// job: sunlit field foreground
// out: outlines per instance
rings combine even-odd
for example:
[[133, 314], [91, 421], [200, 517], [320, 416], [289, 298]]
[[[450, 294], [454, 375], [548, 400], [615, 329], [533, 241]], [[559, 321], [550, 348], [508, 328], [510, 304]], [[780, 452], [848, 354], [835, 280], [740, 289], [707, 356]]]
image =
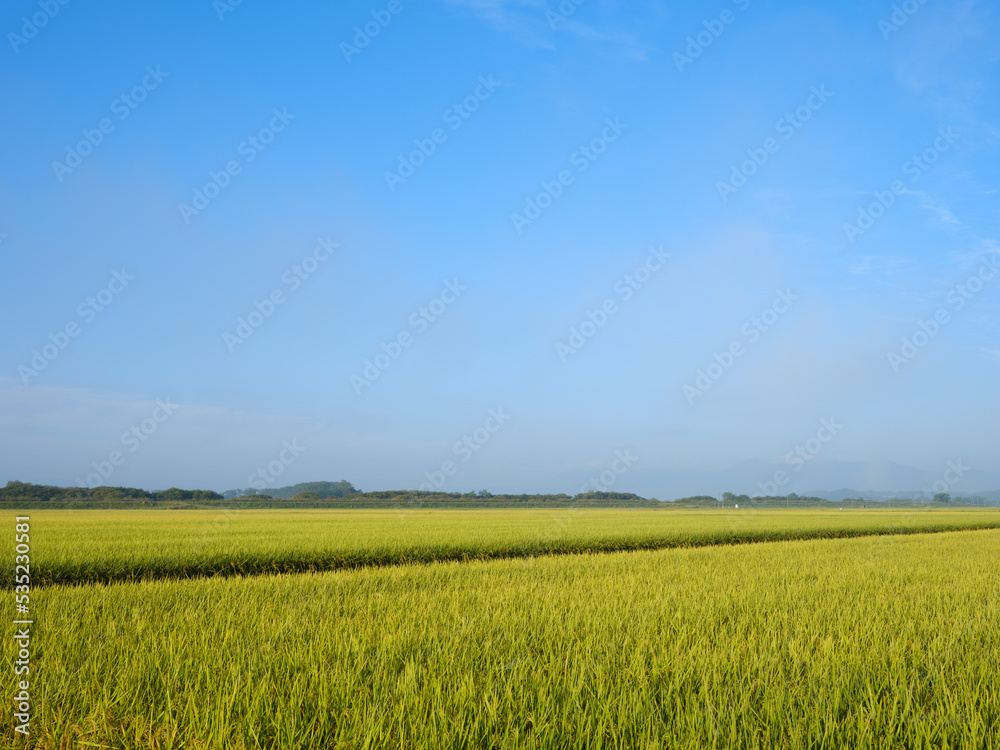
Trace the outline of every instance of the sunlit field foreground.
[[[81, 583], [317, 571], [369, 566], [455, 560], [498, 559], [557, 553], [602, 552], [817, 538], [840, 538], [870, 534], [899, 534], [967, 528], [1000, 528], [1000, 509], [930, 510], [846, 509], [842, 512], [825, 510], [590, 510], [324, 510], [170, 511], [124, 510], [31, 511], [32, 584]], [[13, 579], [14, 536], [4, 535], [3, 586], [9, 588]]]
[[[1000, 531], [990, 530], [467, 562], [345, 570], [324, 573], [41, 588], [33, 595], [35, 627], [32, 668], [37, 712], [32, 721], [34, 747], [175, 748], [695, 748], [995, 747], [1000, 733], [1000, 591], [997, 578]], [[12, 640], [3, 640], [3, 659], [13, 662]], [[11, 705], [12, 680], [5, 680], [4, 705]], [[418, 538], [437, 539], [417, 523]]]

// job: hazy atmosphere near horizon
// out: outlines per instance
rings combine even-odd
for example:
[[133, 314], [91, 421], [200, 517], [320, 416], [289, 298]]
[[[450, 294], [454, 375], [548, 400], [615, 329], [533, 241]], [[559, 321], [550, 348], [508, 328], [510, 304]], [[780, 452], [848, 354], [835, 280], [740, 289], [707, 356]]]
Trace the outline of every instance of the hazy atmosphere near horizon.
[[0, 389], [0, 482], [226, 490], [345, 479], [364, 490], [433, 488], [451, 492], [536, 493], [607, 489], [666, 500], [693, 494], [934, 490], [957, 494], [1000, 490], [998, 312], [1000, 308], [1000, 16], [995, 1], [668, 2], [453, 0], [286, 4], [229, 0], [147, 4], [17, 0], [0, 11], [4, 137], [0, 143], [0, 261], [6, 281]]

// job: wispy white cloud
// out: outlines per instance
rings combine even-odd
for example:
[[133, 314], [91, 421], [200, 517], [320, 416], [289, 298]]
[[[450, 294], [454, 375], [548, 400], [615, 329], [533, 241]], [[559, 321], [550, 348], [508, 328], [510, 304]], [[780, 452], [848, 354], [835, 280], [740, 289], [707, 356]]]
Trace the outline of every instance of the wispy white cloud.
[[794, 194], [790, 190], [767, 188], [762, 188], [754, 191], [753, 195], [755, 199], [763, 201], [777, 201], [788, 202], [794, 200]]
[[634, 35], [615, 29], [600, 30], [574, 19], [569, 19], [560, 29], [572, 34], [586, 41], [601, 42], [617, 45], [626, 50], [627, 55], [633, 59], [640, 61], [647, 60], [652, 47], [642, 42]]
[[877, 274], [883, 276], [894, 276], [913, 267], [916, 262], [910, 258], [864, 255], [860, 262], [850, 265], [847, 270], [853, 275], [870, 275]]
[[548, 49], [555, 49], [554, 45], [547, 37], [548, 26], [545, 20], [545, 12], [547, 5], [543, 0], [444, 0], [448, 5], [490, 24], [499, 33], [510, 35], [518, 42], [527, 46]]
[[976, 133], [982, 139], [996, 141], [1000, 136], [1000, 126], [981, 117], [982, 104], [991, 100], [990, 93], [996, 63], [1000, 60], [1000, 23], [994, 3], [980, 0], [966, 0], [959, 4], [925, 5], [892, 42], [897, 52], [893, 62], [895, 78], [900, 84], [921, 97], [928, 106], [936, 110], [952, 124], [961, 126], [968, 136]]
[[557, 2], [553, 9], [546, 0], [444, 0], [448, 4], [460, 9], [490, 24], [500, 33], [508, 34], [526, 46], [547, 49], [556, 49], [556, 34], [569, 34], [586, 41], [611, 44], [625, 50], [628, 57], [638, 60], [645, 60], [653, 47], [640, 41], [636, 35], [614, 28], [598, 28], [583, 22], [573, 15], [563, 15]]
[[907, 189], [905, 193], [916, 197], [918, 202], [919, 207], [932, 214], [940, 224], [949, 224], [958, 226], [962, 223], [956, 218], [947, 205], [934, 198], [924, 191]]

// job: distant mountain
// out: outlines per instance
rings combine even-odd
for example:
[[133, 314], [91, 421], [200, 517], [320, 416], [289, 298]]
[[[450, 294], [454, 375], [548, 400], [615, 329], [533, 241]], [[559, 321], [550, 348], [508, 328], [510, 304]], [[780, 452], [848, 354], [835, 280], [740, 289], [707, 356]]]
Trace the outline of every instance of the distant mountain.
[[[978, 495], [1000, 502], [1000, 474], [963, 468], [961, 477], [949, 472], [948, 479], [959, 479], [950, 483], [945, 480], [946, 467], [926, 470], [891, 462], [810, 461], [799, 464], [799, 470], [785, 463], [752, 459], [742, 461], [720, 471], [698, 470], [672, 470], [644, 466], [642, 461], [615, 478], [613, 490], [634, 492], [642, 496], [669, 499], [699, 495], [716, 496], [725, 491], [753, 496], [795, 493], [837, 500], [847, 497], [863, 497], [873, 500], [895, 497], [905, 499], [930, 498], [935, 492], [946, 492], [954, 496]], [[577, 491], [592, 472], [582, 470], [562, 474], [537, 483], [535, 491]]]
[[[840, 501], [850, 498], [864, 499], [870, 501], [882, 501], [890, 499], [930, 501], [932, 495], [927, 493], [910, 491], [895, 491], [891, 492], [881, 491], [876, 492], [855, 490], [848, 488], [843, 488], [831, 491], [813, 491], [806, 494], [834, 501]], [[1000, 491], [987, 491], [985, 492], [949, 492], [953, 499], [983, 499], [987, 505], [1000, 505]]]

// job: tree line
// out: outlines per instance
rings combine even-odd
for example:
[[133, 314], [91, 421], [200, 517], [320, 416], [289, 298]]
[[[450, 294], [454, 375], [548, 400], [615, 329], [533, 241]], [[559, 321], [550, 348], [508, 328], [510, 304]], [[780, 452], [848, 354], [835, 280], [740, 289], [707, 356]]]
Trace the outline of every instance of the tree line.
[[185, 490], [172, 487], [166, 490], [152, 492], [137, 488], [123, 487], [61, 487], [10, 481], [0, 489], [0, 501], [29, 501], [44, 502], [77, 501], [196, 501], [220, 500], [224, 497], [217, 492], [205, 490]]

